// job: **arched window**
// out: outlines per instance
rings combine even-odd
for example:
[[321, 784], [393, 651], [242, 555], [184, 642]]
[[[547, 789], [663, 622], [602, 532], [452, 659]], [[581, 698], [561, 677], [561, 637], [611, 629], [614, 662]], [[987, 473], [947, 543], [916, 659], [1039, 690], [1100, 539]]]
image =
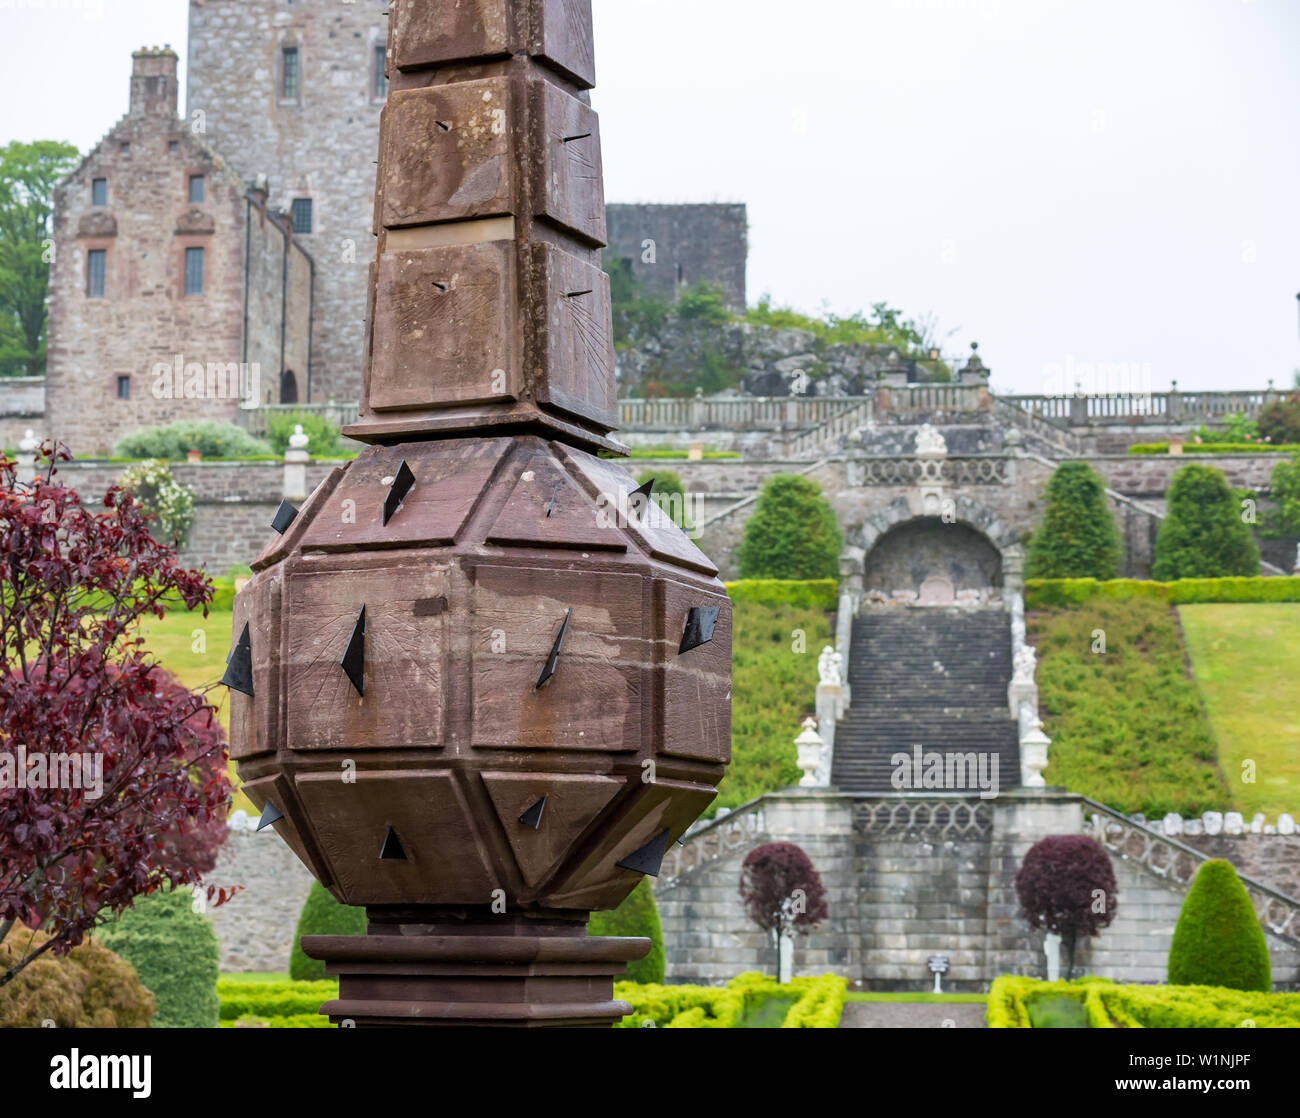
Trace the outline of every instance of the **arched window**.
[[298, 402], [298, 392], [295, 374], [287, 369], [282, 372], [280, 380], [280, 404], [294, 404]]

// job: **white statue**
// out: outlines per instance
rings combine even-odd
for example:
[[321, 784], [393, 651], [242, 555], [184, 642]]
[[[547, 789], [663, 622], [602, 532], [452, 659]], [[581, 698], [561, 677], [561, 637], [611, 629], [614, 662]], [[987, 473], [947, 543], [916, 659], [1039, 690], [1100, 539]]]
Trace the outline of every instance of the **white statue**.
[[842, 657], [833, 647], [828, 645], [823, 648], [818, 660], [819, 683], [823, 685], [838, 686], [842, 685], [841, 671]]
[[915, 449], [917, 457], [931, 457], [946, 456], [948, 452], [945, 438], [932, 424], [924, 424], [918, 430], [915, 437]]
[[1013, 665], [1013, 682], [1030, 684], [1034, 682], [1036, 666], [1036, 651], [1032, 645], [1026, 644], [1021, 646], [1015, 655]]
[[293, 433], [288, 440], [289, 446], [295, 450], [302, 450], [309, 444], [309, 438], [304, 432], [302, 424], [296, 424]]

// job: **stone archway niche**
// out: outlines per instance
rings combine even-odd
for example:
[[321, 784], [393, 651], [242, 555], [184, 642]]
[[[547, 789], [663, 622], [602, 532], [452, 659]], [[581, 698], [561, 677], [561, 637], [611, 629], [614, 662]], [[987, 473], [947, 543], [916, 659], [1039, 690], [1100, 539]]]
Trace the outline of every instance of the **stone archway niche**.
[[949, 604], [963, 591], [984, 591], [1002, 587], [1002, 553], [989, 538], [977, 529], [961, 523], [946, 523], [941, 518], [921, 516], [895, 525], [879, 537], [865, 558], [863, 584], [866, 591], [879, 591], [889, 595], [902, 591], [916, 594], [922, 604]]

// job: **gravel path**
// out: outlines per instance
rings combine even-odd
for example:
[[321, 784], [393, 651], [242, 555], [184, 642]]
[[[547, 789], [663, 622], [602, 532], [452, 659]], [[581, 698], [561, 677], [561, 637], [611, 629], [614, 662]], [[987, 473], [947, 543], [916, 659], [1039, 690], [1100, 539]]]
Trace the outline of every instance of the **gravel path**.
[[979, 1003], [846, 1002], [839, 1028], [985, 1028], [985, 1005]]

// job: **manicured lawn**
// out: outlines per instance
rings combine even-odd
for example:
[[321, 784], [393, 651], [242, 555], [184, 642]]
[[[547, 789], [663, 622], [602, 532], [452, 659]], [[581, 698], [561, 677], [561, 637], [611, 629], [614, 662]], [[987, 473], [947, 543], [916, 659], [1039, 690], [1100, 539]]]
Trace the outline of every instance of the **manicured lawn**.
[[846, 996], [846, 1002], [881, 1003], [889, 1002], [896, 1003], [917, 1003], [934, 1004], [957, 1003], [986, 1003], [988, 995], [983, 993], [942, 993], [937, 995], [931, 992], [918, 993], [908, 992], [888, 992], [884, 993], [868, 992], [849, 992]]
[[[1279, 812], [1296, 813], [1300, 797], [1300, 603], [1267, 604], [1200, 604], [1180, 606], [1179, 611], [1197, 682], [1218, 743], [1220, 765], [1226, 775], [1235, 805], [1248, 818], [1263, 811], [1272, 823]], [[1243, 781], [1243, 762], [1255, 762], [1255, 783]]]
[[1126, 813], [1144, 812], [1150, 817], [1174, 811], [1187, 816], [1231, 807], [1238, 784], [1230, 789], [1219, 766], [1214, 733], [1188, 666], [1177, 613], [1163, 601], [1094, 599], [1073, 608], [1032, 611], [1027, 618], [1029, 634], [1039, 653], [1037, 677], [1045, 732], [1052, 740], [1045, 777], [1047, 785], [1060, 785]]

